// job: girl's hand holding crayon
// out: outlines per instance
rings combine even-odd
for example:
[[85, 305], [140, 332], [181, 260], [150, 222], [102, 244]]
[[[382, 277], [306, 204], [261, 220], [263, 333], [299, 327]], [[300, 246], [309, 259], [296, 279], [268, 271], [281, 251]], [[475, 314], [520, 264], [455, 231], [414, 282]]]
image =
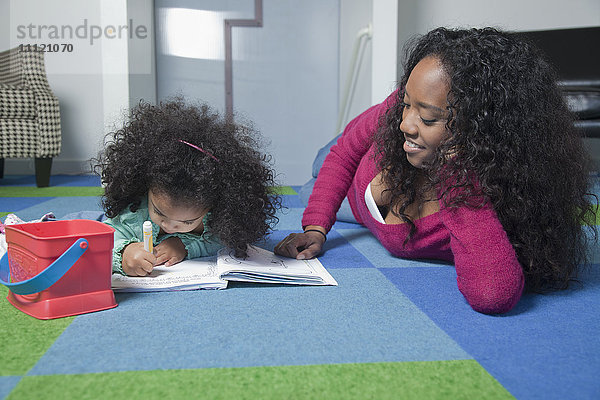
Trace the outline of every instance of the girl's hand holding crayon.
[[138, 242], [134, 243], [131, 243], [124, 248], [122, 256], [122, 268], [125, 273], [130, 276], [145, 276], [151, 273], [157, 261], [157, 257], [152, 253], [145, 250], [143, 242]]

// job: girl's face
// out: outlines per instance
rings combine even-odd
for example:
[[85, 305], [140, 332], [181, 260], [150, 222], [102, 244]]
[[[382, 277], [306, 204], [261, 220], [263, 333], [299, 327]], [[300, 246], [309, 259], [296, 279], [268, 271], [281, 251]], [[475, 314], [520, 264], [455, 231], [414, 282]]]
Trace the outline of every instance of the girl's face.
[[151, 190], [148, 191], [148, 202], [149, 214], [152, 221], [161, 227], [162, 231], [167, 234], [175, 233], [202, 232], [204, 228], [202, 223], [202, 219], [209, 210], [202, 207], [190, 206], [183, 206], [164, 193]]
[[437, 58], [430, 56], [421, 60], [412, 71], [406, 84], [403, 102], [404, 106], [400, 128], [405, 138], [404, 149], [408, 160], [415, 168], [420, 168], [427, 162], [431, 161], [441, 141], [449, 135], [445, 125], [449, 114], [447, 97], [449, 91], [448, 76], [443, 70]]

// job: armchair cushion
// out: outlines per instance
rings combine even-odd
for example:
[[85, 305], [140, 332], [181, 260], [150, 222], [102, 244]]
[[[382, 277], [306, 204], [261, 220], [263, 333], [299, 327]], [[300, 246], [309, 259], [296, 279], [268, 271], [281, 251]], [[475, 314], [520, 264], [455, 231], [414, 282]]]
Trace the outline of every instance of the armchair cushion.
[[60, 113], [58, 100], [52, 92], [47, 80], [44, 64], [44, 52], [24, 51], [15, 48], [0, 53], [0, 159], [7, 158], [25, 158], [29, 157], [44, 158], [49, 158], [59, 155], [61, 147], [61, 136]]
[[0, 119], [34, 119], [36, 116], [35, 105], [35, 93], [30, 89], [26, 87], [21, 87], [13, 85], [0, 84]]

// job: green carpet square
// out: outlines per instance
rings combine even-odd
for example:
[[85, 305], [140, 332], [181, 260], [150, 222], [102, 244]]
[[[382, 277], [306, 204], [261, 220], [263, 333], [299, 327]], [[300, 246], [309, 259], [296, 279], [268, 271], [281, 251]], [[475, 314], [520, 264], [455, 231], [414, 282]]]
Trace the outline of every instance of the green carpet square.
[[278, 186], [271, 188], [271, 193], [281, 195], [295, 195], [299, 194], [291, 187], [289, 186]]
[[6, 298], [9, 289], [0, 284], [0, 319], [2, 323], [0, 327], [0, 334], [3, 339], [0, 343], [0, 354], [2, 354], [2, 361], [0, 365], [0, 375], [6, 376], [11, 375], [23, 375], [29, 371], [63, 331], [70, 324], [74, 317], [49, 320], [39, 320], [24, 313], [12, 306]]
[[196, 398], [219, 399], [417, 399], [512, 399], [511, 395], [474, 360], [392, 363], [339, 364], [296, 366], [177, 370], [135, 371], [93, 374], [30, 376], [25, 376], [7, 398], [9, 399], [58, 398], [96, 399], [117, 398], [140, 399], [177, 399]]

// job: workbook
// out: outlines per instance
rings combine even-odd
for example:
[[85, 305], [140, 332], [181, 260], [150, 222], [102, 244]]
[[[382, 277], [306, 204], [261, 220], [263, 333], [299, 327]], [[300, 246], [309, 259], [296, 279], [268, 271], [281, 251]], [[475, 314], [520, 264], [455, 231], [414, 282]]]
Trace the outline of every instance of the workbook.
[[302, 285], [337, 285], [335, 279], [331, 276], [318, 259], [298, 260], [279, 256], [267, 250], [249, 245], [247, 258], [243, 259], [235, 257], [231, 249], [224, 248], [220, 250], [216, 256], [185, 260], [170, 267], [156, 266], [150, 275], [143, 277], [135, 277], [112, 274], [112, 290], [119, 292], [136, 292], [182, 290], [213, 289], [225, 289], [229, 281]]

